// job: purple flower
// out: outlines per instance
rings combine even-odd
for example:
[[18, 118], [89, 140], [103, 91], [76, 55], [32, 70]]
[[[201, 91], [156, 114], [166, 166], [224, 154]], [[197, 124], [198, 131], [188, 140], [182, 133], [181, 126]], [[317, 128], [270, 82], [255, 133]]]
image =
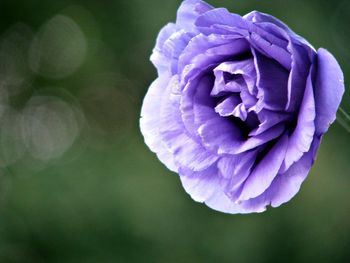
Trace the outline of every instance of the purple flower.
[[335, 58], [326, 50], [321, 48], [316, 51], [306, 40], [296, 34], [283, 23], [270, 15], [254, 11], [242, 17], [223, 8], [214, 8], [199, 0], [185, 0], [179, 8], [176, 23], [167, 24], [159, 34], [151, 59], [158, 71], [158, 76], [149, 89], [143, 103], [140, 124], [147, 145], [169, 169], [179, 174], [183, 186], [195, 201], [202, 202], [216, 210], [228, 213], [248, 213], [265, 211], [267, 204], [276, 207], [290, 200], [298, 191], [313, 164], [322, 137], [334, 120], [344, 91], [343, 74]]

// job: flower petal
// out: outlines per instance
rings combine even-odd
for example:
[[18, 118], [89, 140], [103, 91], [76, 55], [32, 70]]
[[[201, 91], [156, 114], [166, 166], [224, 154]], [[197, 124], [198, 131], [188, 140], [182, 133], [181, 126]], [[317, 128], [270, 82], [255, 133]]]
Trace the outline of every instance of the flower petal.
[[164, 92], [168, 84], [170, 77], [163, 74], [156, 80], [152, 84], [149, 88], [143, 102], [141, 111], [140, 128], [142, 133], [144, 137], [145, 142], [152, 151], [156, 153], [161, 162], [165, 164], [167, 168], [177, 173], [177, 168], [174, 162], [173, 156], [171, 152], [167, 149], [160, 139], [160, 116], [159, 111], [160, 103], [163, 98]]
[[159, 71], [159, 75], [161, 75], [163, 71], [167, 70], [169, 66], [169, 61], [166, 57], [163, 52], [163, 46], [165, 42], [169, 39], [171, 35], [178, 31], [178, 27], [173, 23], [169, 23], [161, 29], [158, 35], [155, 48], [154, 47], [153, 52], [150, 59], [155, 66], [158, 70]]
[[273, 180], [277, 175], [282, 163], [284, 159], [288, 144], [288, 137], [286, 134], [279, 139], [268, 153], [263, 158], [257, 165], [249, 176], [244, 184], [239, 200], [248, 200], [256, 197], [263, 193], [271, 184]]
[[221, 25], [238, 28], [244, 29], [247, 27], [246, 23], [241, 16], [236, 14], [230, 13], [227, 9], [223, 8], [216, 8], [204, 13], [197, 18], [195, 24], [197, 27], [202, 28], [208, 28], [214, 25]]
[[311, 50], [304, 47], [297, 45], [290, 41], [288, 48], [292, 55], [292, 60], [291, 69], [288, 82], [288, 99], [287, 104], [285, 110], [291, 112], [295, 112], [299, 108], [304, 92], [308, 76], [310, 71], [311, 61], [307, 52]]
[[265, 109], [276, 110], [284, 110], [287, 104], [288, 96], [288, 78], [289, 72], [284, 68], [279, 65], [276, 61], [272, 60], [267, 57], [256, 51], [253, 51], [257, 74], [258, 98], [262, 98], [263, 103]]
[[294, 32], [284, 23], [275, 17], [268, 14], [257, 11], [252, 11], [244, 16], [244, 18], [255, 23], [255, 24], [264, 23], [270, 23], [275, 25], [286, 31], [290, 35], [295, 39], [313, 49], [314, 49], [312, 45], [307, 41], [305, 39], [298, 35]]
[[[241, 92], [243, 84], [246, 84], [248, 89], [252, 95], [255, 93], [255, 84], [256, 74], [253, 59], [245, 59], [247, 60], [238, 61], [224, 62], [222, 63], [214, 69], [214, 74], [216, 78], [216, 82], [212, 91], [210, 95], [216, 96], [223, 92]], [[237, 76], [232, 81], [225, 79], [225, 74], [232, 77]]]
[[315, 123], [314, 121], [316, 116], [315, 107], [315, 102], [312, 82], [313, 68], [311, 68], [310, 73], [308, 78], [304, 95], [298, 114], [296, 128], [290, 136], [287, 150], [285, 159], [281, 168], [282, 169], [280, 172], [286, 171], [293, 163], [301, 158], [304, 153], [309, 151], [312, 142], [314, 137], [315, 131]]
[[182, 53], [179, 59], [179, 72], [182, 72], [182, 83], [187, 83], [190, 78], [193, 78], [194, 73], [203, 72], [203, 68], [206, 69], [208, 65], [221, 62], [226, 59], [243, 54], [250, 50], [248, 42], [244, 39], [233, 36], [211, 35], [207, 36], [200, 34], [190, 40], [188, 45]]
[[239, 95], [231, 95], [226, 98], [222, 101], [215, 107], [215, 111], [221, 116], [226, 117], [231, 115], [239, 118], [245, 121], [247, 117], [247, 113], [245, 108], [240, 99]]
[[187, 32], [184, 30], [179, 30], [173, 34], [165, 41], [163, 45], [162, 52], [163, 53], [165, 57], [165, 62], [166, 60], [169, 64], [171, 73], [176, 75], [178, 68], [178, 61], [179, 57], [184, 49], [185, 49], [189, 42], [194, 36], [192, 33]]
[[209, 207], [213, 209], [221, 212], [235, 214], [239, 213], [243, 213], [256, 212], [244, 208], [233, 202], [224, 192], [229, 180], [219, 175], [219, 172], [216, 166], [212, 166], [206, 170], [199, 172], [195, 172], [188, 170], [181, 170], [180, 173], [181, 174], [180, 178], [183, 186], [185, 190], [191, 197], [193, 199], [198, 202], [203, 202]]
[[187, 169], [180, 169], [180, 178], [183, 186], [185, 190], [195, 201], [200, 202], [204, 202], [211, 197], [217, 192], [222, 192], [228, 182], [228, 180], [220, 176], [216, 165], [213, 165], [208, 168], [204, 170], [199, 172], [195, 172], [191, 170]]
[[303, 157], [289, 168], [287, 172], [278, 175], [274, 180], [268, 189], [262, 194], [258, 197], [241, 203], [240, 205], [246, 209], [255, 210], [259, 210], [266, 209], [267, 204], [273, 207], [277, 207], [284, 203], [290, 201], [298, 192], [303, 182], [306, 178], [309, 173], [312, 166], [315, 160], [315, 157], [320, 143], [320, 139], [316, 137], [313, 142], [309, 152], [303, 155]]
[[336, 118], [336, 113], [340, 104], [342, 97], [344, 93], [344, 77], [341, 69], [338, 63], [334, 57], [326, 50], [321, 47], [318, 51], [318, 68], [317, 72], [315, 90], [316, 112], [316, 131], [317, 135], [321, 135], [325, 133]]
[[281, 112], [277, 112], [269, 110], [263, 109], [257, 115], [260, 122], [260, 125], [255, 129], [249, 133], [249, 136], [256, 136], [275, 126], [275, 125], [290, 119], [291, 117], [289, 114]]
[[180, 27], [187, 30], [187, 31], [191, 31], [195, 29], [194, 24], [194, 23], [198, 17], [199, 16], [204, 13], [212, 9], [213, 7], [203, 1], [197, 0], [184, 0], [178, 10], [177, 15], [176, 24]]
[[172, 153], [174, 155], [175, 163], [182, 167], [185, 167], [194, 171], [201, 171], [211, 166], [219, 158], [207, 150], [192, 137], [188, 134], [182, 121], [180, 109], [180, 95], [176, 93], [178, 91], [179, 81], [179, 77], [176, 75], [172, 77], [166, 90], [161, 103], [160, 114], [161, 123], [160, 124], [160, 138]]

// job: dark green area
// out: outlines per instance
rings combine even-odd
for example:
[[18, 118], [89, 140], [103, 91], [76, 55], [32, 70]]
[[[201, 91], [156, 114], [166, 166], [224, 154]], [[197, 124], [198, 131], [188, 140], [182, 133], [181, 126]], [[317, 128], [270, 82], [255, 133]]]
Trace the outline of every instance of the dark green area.
[[[184, 191], [176, 174], [169, 172], [146, 147], [138, 127], [139, 112], [143, 96], [157, 73], [148, 60], [159, 29], [168, 22], [174, 20], [176, 10], [181, 1], [163, 0], [60, 0], [1, 0], [0, 5], [0, 29], [4, 39], [17, 22], [22, 22], [36, 32], [49, 20], [58, 14], [70, 17], [83, 31], [87, 45], [87, 53], [82, 66], [68, 76], [57, 79], [33, 74], [29, 84], [18, 93], [10, 96], [10, 106], [21, 112], [32, 97], [41, 94], [58, 96], [79, 107], [85, 118], [79, 138], [63, 156], [45, 161], [30, 156], [30, 149], [16, 161], [2, 167], [0, 181], [0, 262], [85, 262], [267, 262], [350, 262], [350, 135], [339, 124], [334, 124], [324, 139], [316, 163], [298, 195], [289, 203], [261, 214], [244, 215], [227, 215], [211, 210], [204, 205], [194, 202]], [[275, 15], [308, 40], [317, 48], [322, 46], [330, 50], [338, 59], [344, 71], [346, 83], [350, 73], [350, 1], [302, 0], [224, 0], [208, 1], [215, 6], [223, 6], [242, 15], [252, 10], [258, 10]], [[0, 145], [6, 156], [15, 151], [15, 144], [4, 139]], [[345, 110], [350, 111], [350, 97], [346, 94], [342, 105]]]

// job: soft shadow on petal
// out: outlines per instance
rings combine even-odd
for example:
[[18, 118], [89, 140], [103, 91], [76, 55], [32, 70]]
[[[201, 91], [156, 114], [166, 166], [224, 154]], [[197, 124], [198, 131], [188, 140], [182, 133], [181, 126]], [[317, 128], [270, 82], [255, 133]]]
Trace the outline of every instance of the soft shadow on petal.
[[292, 116], [286, 113], [272, 111], [264, 109], [257, 114], [257, 115], [260, 122], [260, 125], [255, 129], [249, 133], [249, 136], [256, 136], [262, 133], [276, 125], [282, 122], [289, 120]]
[[260, 210], [264, 208], [268, 205], [270, 205], [273, 207], [277, 207], [284, 203], [289, 201], [297, 194], [300, 189], [301, 185], [306, 178], [315, 160], [315, 157], [321, 140], [317, 137], [315, 137], [309, 152], [304, 155], [300, 160], [293, 164], [287, 172], [278, 175], [274, 180], [270, 186], [263, 194], [258, 197], [241, 203], [241, 206], [247, 209], [256, 210]]
[[243, 186], [245, 181], [251, 173], [252, 168], [255, 163], [258, 154], [258, 150], [253, 150], [233, 156], [226, 156], [221, 158], [218, 163], [218, 167], [221, 174], [230, 174], [230, 177], [228, 177], [230, 180], [225, 191], [226, 195], [229, 196], [232, 202], [238, 202], [239, 197]]
[[[256, 92], [255, 82], [256, 76], [255, 68], [253, 59], [246, 59], [241, 61], [236, 61], [224, 62], [222, 63], [214, 69], [214, 74], [216, 78], [215, 84], [211, 93], [211, 95], [215, 96], [219, 95], [224, 92], [240, 92], [246, 84], [248, 89], [251, 94], [255, 94]], [[237, 83], [237, 87], [233, 85], [230, 87], [230, 81], [225, 80], [225, 74], [236, 76], [242, 78], [242, 80], [239, 78], [233, 79], [232, 83]]]
[[304, 155], [301, 159], [290, 167], [285, 173], [278, 176], [271, 186], [270, 190], [271, 194], [271, 207], [277, 207], [293, 198], [299, 190], [302, 183], [308, 175], [311, 168], [315, 160], [315, 157], [319, 147], [320, 142], [320, 138], [315, 138], [309, 152]]
[[235, 94], [227, 97], [218, 104], [215, 108], [215, 112], [217, 112], [220, 116], [225, 117], [226, 117], [231, 115], [243, 119], [241, 120], [246, 120], [247, 116], [247, 112], [246, 111], [243, 104], [241, 102], [239, 95]]
[[265, 56], [258, 52], [253, 50], [254, 58], [257, 74], [258, 98], [261, 98], [265, 109], [281, 111], [284, 110], [288, 102], [288, 79], [289, 73], [286, 69], [282, 67], [275, 61]]
[[228, 152], [231, 153], [238, 154], [255, 148], [271, 141], [277, 138], [281, 135], [282, 135], [285, 130], [285, 124], [281, 123], [280, 123], [265, 131], [264, 132], [257, 135], [249, 138], [245, 141], [240, 144], [235, 150]]
[[321, 47], [318, 51], [318, 60], [317, 64], [318, 68], [316, 78], [315, 91], [316, 113], [316, 134], [321, 135], [325, 133], [336, 118], [336, 113], [340, 104], [342, 97], [344, 93], [344, 78], [343, 73], [338, 63], [334, 57], [326, 50]]
[[288, 144], [288, 137], [285, 133], [285, 135], [281, 137], [257, 165], [247, 179], [244, 184], [239, 200], [248, 200], [256, 197], [263, 193], [271, 184], [273, 180], [277, 175], [285, 156]]
[[311, 60], [309, 56], [308, 51], [305, 46], [301, 46], [297, 45], [290, 41], [288, 48], [292, 55], [292, 66], [289, 77], [288, 84], [288, 101], [285, 110], [289, 112], [295, 112], [299, 108], [304, 92], [308, 77], [310, 74]]

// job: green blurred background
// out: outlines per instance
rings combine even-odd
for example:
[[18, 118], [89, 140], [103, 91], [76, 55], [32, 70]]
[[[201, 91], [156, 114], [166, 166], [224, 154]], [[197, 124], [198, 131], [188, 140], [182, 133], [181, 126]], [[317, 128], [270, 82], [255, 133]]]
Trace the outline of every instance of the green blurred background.
[[[0, 198], [0, 262], [230, 262], [350, 262], [350, 135], [338, 124], [333, 125], [323, 142], [316, 163], [298, 195], [289, 203], [261, 214], [244, 215], [228, 215], [216, 212], [192, 200], [184, 191], [176, 174], [169, 172], [146, 147], [138, 127], [139, 115], [142, 99], [149, 85], [157, 75], [149, 59], [159, 29], [174, 18], [181, 0], [15, 0], [1, 0], [0, 5]], [[317, 47], [326, 47], [337, 57], [344, 70], [346, 81], [350, 73], [350, 1], [308, 0], [224, 0], [211, 0], [212, 5], [225, 7], [242, 15], [254, 9], [275, 15]], [[345, 110], [350, 111], [350, 97], [346, 94], [342, 104]]]

